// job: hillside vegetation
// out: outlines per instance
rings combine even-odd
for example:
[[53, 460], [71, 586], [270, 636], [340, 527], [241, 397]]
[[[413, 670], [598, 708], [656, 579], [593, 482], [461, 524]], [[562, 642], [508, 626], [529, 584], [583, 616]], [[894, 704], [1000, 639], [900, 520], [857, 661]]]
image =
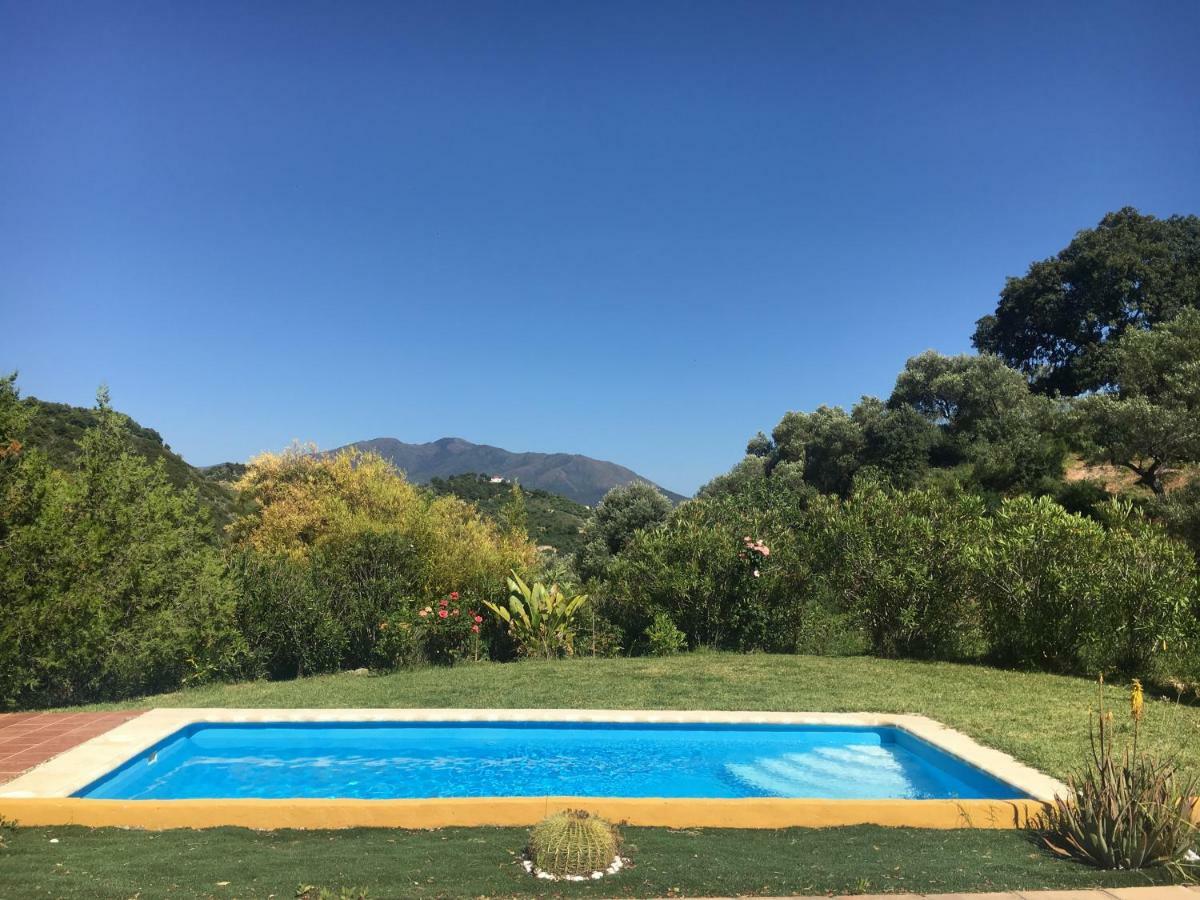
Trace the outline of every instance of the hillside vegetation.
[[[132, 450], [150, 464], [156, 464], [161, 460], [170, 483], [177, 488], [191, 488], [196, 490], [203, 505], [211, 515], [213, 526], [219, 530], [231, 521], [235, 513], [236, 496], [230, 484], [221, 479], [207, 477], [204, 472], [193, 467], [171, 449], [158, 432], [126, 416], [124, 422]], [[52, 466], [59, 469], [68, 469], [77, 462], [79, 451], [79, 441], [87, 430], [95, 427], [99, 420], [97, 410], [31, 398], [22, 401], [31, 413], [25, 443], [30, 447], [44, 452]]]
[[[545, 491], [522, 487], [528, 536], [539, 546], [549, 546], [559, 553], [572, 555], [583, 545], [582, 531], [593, 514], [589, 508], [564, 497]], [[493, 483], [486, 474], [468, 473], [447, 478], [433, 478], [427, 487], [437, 495], [452, 495], [474, 504], [484, 514], [498, 522], [505, 523], [510, 515], [513, 496], [513, 485], [508, 483]]]
[[[863, 397], [852, 406], [784, 411], [772, 429], [749, 437], [744, 459], [678, 504], [628, 470], [568, 455], [515, 454], [454, 439], [416, 446], [383, 439], [370, 448], [313, 455], [302, 447], [191, 475], [157, 436], [113, 411], [103, 390], [90, 417], [20, 401], [15, 376], [0, 378], [0, 674], [0, 705], [24, 707], [115, 699], [197, 683], [263, 677], [279, 679], [365, 667], [381, 672], [466, 662], [596, 655], [666, 656], [696, 650], [838, 655], [977, 664], [1066, 675], [1135, 678], [1178, 697], [1200, 697], [1200, 483], [1179, 484], [1175, 473], [1200, 465], [1200, 218], [1155, 219], [1125, 208], [1080, 234], [1056, 257], [1005, 283], [996, 315], [982, 318], [975, 341], [989, 352], [946, 356], [930, 350], [908, 358], [887, 397]], [[450, 481], [457, 464], [493, 476], [505, 460], [524, 488], [552, 490], [524, 473], [551, 472], [580, 490], [573, 473], [603, 470], [625, 482], [608, 489], [580, 530], [580, 509], [475, 477]], [[220, 539], [203, 513], [234, 476], [239, 504]], [[1130, 474], [1098, 484], [1069, 477], [1071, 459]], [[420, 477], [444, 479], [434, 491], [413, 482], [396, 465]], [[543, 541], [567, 552], [575, 535], [575, 553], [538, 554]], [[1107, 323], [1078, 334], [1078, 321]]]

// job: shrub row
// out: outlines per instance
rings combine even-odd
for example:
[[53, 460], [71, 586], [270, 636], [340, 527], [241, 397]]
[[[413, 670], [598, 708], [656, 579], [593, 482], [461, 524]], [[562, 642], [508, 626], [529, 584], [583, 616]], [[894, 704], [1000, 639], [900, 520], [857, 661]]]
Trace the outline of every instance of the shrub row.
[[[1112, 503], [1101, 521], [1070, 513], [1049, 498], [1008, 498], [990, 512], [979, 497], [956, 490], [897, 491], [868, 480], [860, 483], [848, 500], [798, 493], [788, 498], [756, 490], [684, 504], [661, 526], [637, 533], [607, 569], [608, 611], [635, 645], [656, 616], [663, 615], [686, 634], [689, 645], [776, 652], [853, 649], [860, 638], [876, 656], [977, 661], [1070, 673], [1119, 672], [1153, 678], [1200, 677], [1200, 617], [1195, 560], [1189, 548], [1124, 504]], [[746, 550], [759, 543], [769, 554]]]

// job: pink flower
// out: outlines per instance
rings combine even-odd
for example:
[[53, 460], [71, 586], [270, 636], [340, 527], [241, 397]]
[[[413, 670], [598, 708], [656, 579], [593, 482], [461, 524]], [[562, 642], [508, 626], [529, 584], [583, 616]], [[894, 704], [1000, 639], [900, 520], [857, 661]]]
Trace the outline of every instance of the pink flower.
[[459, 593], [455, 591], [456, 592], [451, 592], [449, 596], [451, 600], [453, 600], [457, 601], [459, 598]]
[[475, 624], [477, 625], [472, 625], [471, 631], [475, 633], [479, 633], [480, 630], [479, 625]]
[[477, 615], [474, 616], [474, 621], [477, 623], [482, 623], [483, 620], [481, 616]]
[[439, 601], [439, 605], [444, 608], [448, 606], [448, 602], [450, 602], [446, 599], [443, 599]]
[[438, 616], [443, 619], [447, 618], [448, 612], [444, 609], [438, 610]]

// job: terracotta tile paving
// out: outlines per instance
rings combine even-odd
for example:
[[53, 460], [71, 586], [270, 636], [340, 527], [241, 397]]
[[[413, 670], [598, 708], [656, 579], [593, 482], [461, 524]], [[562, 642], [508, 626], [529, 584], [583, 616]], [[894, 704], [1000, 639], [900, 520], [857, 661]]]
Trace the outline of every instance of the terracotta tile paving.
[[39, 764], [81, 743], [141, 714], [140, 710], [93, 713], [16, 713], [0, 714], [0, 783], [6, 782]]

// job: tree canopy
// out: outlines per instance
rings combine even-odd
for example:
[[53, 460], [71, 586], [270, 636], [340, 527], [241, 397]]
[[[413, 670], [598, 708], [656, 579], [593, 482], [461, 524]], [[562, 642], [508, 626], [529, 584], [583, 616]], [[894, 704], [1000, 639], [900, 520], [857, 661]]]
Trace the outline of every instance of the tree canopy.
[[1081, 398], [1077, 404], [1077, 436], [1091, 461], [1120, 465], [1136, 473], [1140, 482], [1161, 497], [1165, 492], [1164, 471], [1183, 463], [1200, 461], [1200, 310], [1188, 310], [1173, 320], [1153, 327], [1148, 331], [1128, 333], [1111, 348], [1111, 380], [1118, 385], [1117, 389]]
[[1182, 309], [1200, 307], [1200, 218], [1193, 215], [1159, 219], [1128, 207], [1106, 215], [1095, 228], [1080, 231], [1066, 248], [1053, 257], [1033, 263], [1024, 276], [1008, 278], [995, 311], [979, 319], [972, 341], [978, 350], [996, 354], [1027, 375], [1038, 392], [1075, 395], [1106, 384], [1105, 347], [1130, 329], [1143, 329], [1176, 316]]

